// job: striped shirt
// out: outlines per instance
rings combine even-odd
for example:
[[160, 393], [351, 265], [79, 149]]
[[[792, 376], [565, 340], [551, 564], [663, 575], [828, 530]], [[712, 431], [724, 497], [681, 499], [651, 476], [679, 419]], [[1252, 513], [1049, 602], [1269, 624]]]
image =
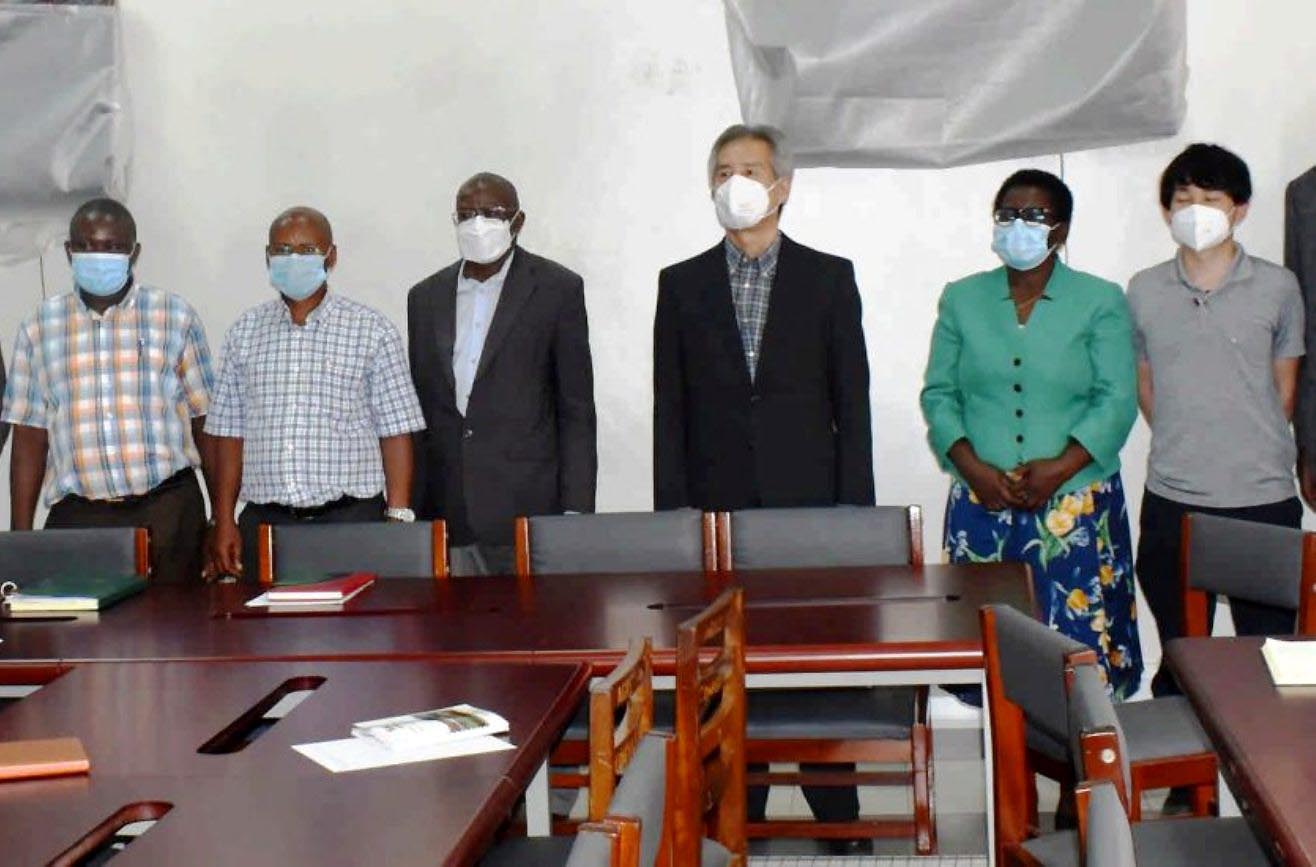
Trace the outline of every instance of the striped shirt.
[[145, 494], [177, 472], [201, 462], [191, 434], [190, 420], [206, 414], [213, 381], [210, 354], [202, 323], [190, 305], [177, 295], [150, 287], [134, 285], [121, 302], [100, 314], [89, 308], [76, 291], [47, 299], [19, 330], [4, 396], [2, 421], [47, 430], [49, 449], [44, 489], [48, 506], [72, 494], [97, 501]]
[[295, 323], [282, 299], [273, 299], [245, 312], [225, 336], [222, 369], [206, 425], [207, 434], [244, 439], [241, 500], [253, 503], [275, 503], [295, 507], [317, 506], [346, 496], [369, 498], [383, 492], [385, 483], [379, 439], [422, 430], [424, 423], [398, 330], [388, 319], [371, 308], [330, 292], [301, 327]]
[[727, 238], [725, 245], [731, 292], [748, 369], [752, 380], [755, 376], [762, 336], [767, 318], [770, 298], [780, 247], [780, 234], [759, 258], [750, 259]]

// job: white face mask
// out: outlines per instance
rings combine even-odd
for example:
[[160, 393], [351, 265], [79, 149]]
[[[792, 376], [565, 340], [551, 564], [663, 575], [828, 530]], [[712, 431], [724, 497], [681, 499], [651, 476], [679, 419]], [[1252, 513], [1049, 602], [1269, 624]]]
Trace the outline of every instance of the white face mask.
[[1175, 242], [1197, 252], [1201, 252], [1219, 245], [1229, 238], [1232, 232], [1230, 217], [1232, 211], [1228, 213], [1204, 204], [1191, 204], [1172, 213], [1170, 224], [1171, 235]]
[[743, 175], [733, 175], [716, 188], [713, 196], [718, 221], [725, 229], [740, 230], [751, 228], [764, 220], [773, 210], [770, 201], [770, 191], [781, 179], [768, 186]]
[[502, 256], [511, 248], [514, 238], [511, 229], [511, 223], [516, 219], [515, 214], [511, 220], [500, 220], [480, 216], [476, 216], [458, 223], [456, 227], [457, 242], [460, 254], [464, 260], [482, 264], [494, 262]]

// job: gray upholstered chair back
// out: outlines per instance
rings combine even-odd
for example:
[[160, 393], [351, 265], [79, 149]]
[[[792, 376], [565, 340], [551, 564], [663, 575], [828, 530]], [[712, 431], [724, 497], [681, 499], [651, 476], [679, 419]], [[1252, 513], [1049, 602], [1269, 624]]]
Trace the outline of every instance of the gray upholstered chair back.
[[646, 513], [607, 513], [530, 517], [528, 521], [529, 535], [530, 574], [550, 574], [610, 572], [704, 571], [703, 514], [696, 510], [672, 510]]
[[582, 828], [575, 837], [565, 863], [566, 867], [608, 867], [612, 864], [611, 855], [612, 840], [605, 834]]
[[608, 815], [637, 817], [641, 823], [640, 867], [651, 867], [656, 864], [663, 833], [666, 804], [668, 751], [671, 745], [671, 737], [651, 732], [643, 738], [625, 769], [608, 809]]
[[1137, 867], [1130, 822], [1114, 786], [1107, 782], [1099, 782], [1091, 786], [1088, 804], [1085, 863], [1087, 867]]
[[372, 572], [381, 577], [417, 577], [433, 575], [435, 527], [428, 521], [411, 523], [377, 522], [326, 524], [296, 524], [272, 526], [273, 578], [275, 582], [320, 579], [333, 575], [362, 571]]
[[1076, 780], [1091, 779], [1099, 777], [1101, 769], [1084, 766], [1084, 758], [1080, 745], [1081, 736], [1085, 733], [1109, 728], [1115, 732], [1119, 746], [1120, 771], [1123, 778], [1126, 792], [1132, 792], [1129, 751], [1122, 726], [1109, 697], [1098, 666], [1092, 663], [1075, 666], [1073, 681], [1068, 695], [1069, 711], [1070, 741]]
[[28, 580], [79, 575], [92, 576], [132, 575], [137, 573], [136, 528], [51, 529], [47, 530], [0, 532], [0, 580]]
[[1297, 529], [1197, 513], [1190, 515], [1190, 532], [1186, 541], [1188, 561], [1188, 581], [1190, 588], [1284, 608], [1298, 609], [1302, 579], [1304, 531]]
[[887, 506], [837, 506], [810, 508], [750, 509], [730, 513], [730, 565], [734, 569], [902, 565], [910, 563], [914, 547], [910, 527], [910, 511], [907, 507]]
[[1030, 725], [1037, 729], [1051, 741], [1061, 744], [1069, 743], [1068, 701], [1065, 688], [1064, 675], [1067, 657], [1072, 653], [1087, 650], [1085, 646], [1012, 607], [994, 604], [997, 645], [1004, 691], [1008, 700], [1020, 707]]

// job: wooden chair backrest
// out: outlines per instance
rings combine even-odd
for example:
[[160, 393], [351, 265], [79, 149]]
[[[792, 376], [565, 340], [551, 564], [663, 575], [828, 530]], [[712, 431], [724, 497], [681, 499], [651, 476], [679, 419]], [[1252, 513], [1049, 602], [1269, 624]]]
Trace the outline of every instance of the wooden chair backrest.
[[[1189, 582], [1191, 565], [1190, 547], [1194, 529], [1193, 514], [1184, 514], [1181, 523], [1181, 542], [1179, 554], [1179, 584], [1182, 602], [1183, 634], [1188, 637], [1205, 637], [1211, 634], [1208, 593], [1190, 586]], [[1316, 533], [1304, 532], [1302, 541], [1301, 580], [1295, 630], [1297, 635], [1316, 637]]]
[[631, 817], [621, 816], [609, 816], [601, 819], [581, 824], [576, 833], [583, 835], [598, 835], [607, 839], [610, 850], [609, 862], [610, 867], [640, 867], [640, 820]]
[[[518, 577], [527, 577], [533, 574], [532, 561], [532, 550], [533, 544], [529, 517], [521, 516], [514, 520], [515, 572]], [[717, 558], [714, 514], [705, 512], [701, 517], [701, 527], [704, 571], [711, 572], [716, 568]]]
[[[272, 585], [275, 581], [276, 567], [275, 532], [272, 525], [262, 523], [258, 529], [258, 575], [261, 585]], [[449, 561], [446, 522], [442, 520], [435, 520], [431, 523], [431, 576], [436, 579], [446, 579], [449, 575]]]
[[643, 737], [653, 727], [652, 642], [648, 636], [641, 641], [632, 643], [627, 654], [608, 676], [590, 687], [589, 706], [590, 755], [589, 816], [591, 820], [601, 820], [606, 815], [618, 779], [625, 769]]
[[[731, 512], [724, 511], [716, 513], [716, 537], [714, 545], [716, 552], [717, 570], [722, 571], [732, 571], [735, 567], [732, 549], [733, 522]], [[910, 505], [904, 508], [907, 516], [906, 523], [909, 535], [909, 546], [908, 565], [921, 567], [924, 563], [923, 537], [921, 507], [917, 505]]]
[[698, 865], [701, 837], [709, 836], [731, 851], [734, 865], [746, 863], [746, 812], [745, 753], [746, 718], [743, 591], [738, 587], [725, 590], [710, 606], [678, 627], [676, 665], [676, 798], [674, 806], [673, 856], [676, 864]]

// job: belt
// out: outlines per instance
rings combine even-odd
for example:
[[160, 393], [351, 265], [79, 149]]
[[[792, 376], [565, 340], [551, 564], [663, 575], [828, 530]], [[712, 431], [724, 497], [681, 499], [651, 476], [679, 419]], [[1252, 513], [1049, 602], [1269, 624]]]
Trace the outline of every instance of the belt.
[[313, 519], [346, 508], [352, 507], [379, 497], [373, 498], [359, 498], [346, 495], [336, 500], [310, 507], [295, 507], [277, 503], [266, 503], [256, 504], [259, 508], [284, 514], [300, 520]]
[[188, 467], [167, 478], [150, 490], [142, 494], [114, 498], [94, 499], [75, 494], [67, 494], [67, 499], [75, 500], [88, 503], [122, 505], [137, 505], [171, 489], [186, 483], [190, 479], [195, 481], [195, 474], [192, 467]]

